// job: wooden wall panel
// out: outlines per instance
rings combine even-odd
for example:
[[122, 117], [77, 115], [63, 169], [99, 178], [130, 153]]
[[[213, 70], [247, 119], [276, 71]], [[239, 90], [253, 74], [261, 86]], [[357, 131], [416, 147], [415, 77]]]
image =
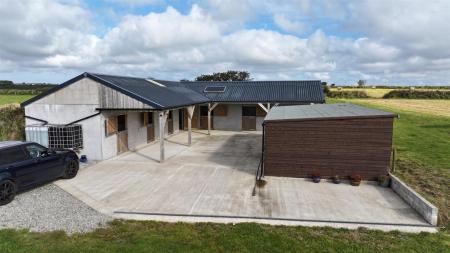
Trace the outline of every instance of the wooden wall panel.
[[216, 106], [213, 111], [214, 112], [214, 116], [227, 116], [228, 108], [229, 107], [225, 104], [220, 104]]
[[374, 180], [380, 175], [388, 173], [390, 166], [390, 161], [392, 146], [393, 118], [370, 118], [366, 119], [315, 120], [309, 121], [290, 121], [266, 122], [265, 135], [265, 155], [264, 159], [265, 175], [297, 177], [310, 177], [313, 172], [319, 172], [324, 177], [330, 177], [334, 175], [346, 177], [352, 174], [359, 174], [366, 180]]

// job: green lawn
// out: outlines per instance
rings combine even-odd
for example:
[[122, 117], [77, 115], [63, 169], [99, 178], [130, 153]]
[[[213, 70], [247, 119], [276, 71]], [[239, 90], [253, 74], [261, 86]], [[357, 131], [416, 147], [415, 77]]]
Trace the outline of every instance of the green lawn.
[[29, 99], [33, 97], [35, 95], [0, 95], [0, 106], [10, 104], [17, 104]]
[[145, 221], [115, 221], [107, 229], [100, 229], [92, 233], [74, 235], [69, 237], [62, 232], [42, 233], [32, 233], [21, 231], [4, 230], [0, 231], [0, 251], [5, 253], [10, 252], [63, 252], [67, 253], [72, 252], [384, 252], [445, 252], [450, 247], [448, 234], [443, 233], [433, 234], [424, 233], [420, 234], [403, 234], [396, 232], [384, 233], [379, 231], [359, 230], [350, 230], [325, 228], [288, 227], [261, 225], [251, 223], [231, 225], [205, 223], [201, 224], [173, 223], [168, 223]]
[[364, 230], [353, 230], [325, 228], [291, 227], [260, 225], [251, 223], [235, 225], [172, 223], [141, 221], [114, 221], [106, 228], [97, 230], [91, 233], [73, 235], [69, 236], [62, 232], [34, 233], [24, 231], [0, 230], [0, 252], [200, 252], [449, 252], [450, 246], [449, 222], [450, 143], [450, 117], [436, 116], [375, 104], [360, 99], [358, 100], [331, 100], [327, 102], [348, 101], [399, 113], [401, 117], [395, 121], [394, 144], [397, 150], [396, 174], [440, 208], [440, 224], [448, 227], [435, 234], [413, 234]]

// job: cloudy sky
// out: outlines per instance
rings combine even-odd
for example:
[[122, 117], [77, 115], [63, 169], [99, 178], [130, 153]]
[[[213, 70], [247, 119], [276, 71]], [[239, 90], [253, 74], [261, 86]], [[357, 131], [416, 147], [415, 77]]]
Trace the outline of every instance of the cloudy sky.
[[62, 82], [85, 71], [156, 78], [172, 80], [192, 79], [199, 74], [230, 70], [247, 70], [257, 80], [278, 79], [316, 79], [339, 84], [353, 84], [359, 79], [367, 79], [369, 84], [450, 84], [450, 0], [357, 0], [353, 1], [335, 0], [202, 0], [195, 1], [133, 0], [0, 0], [0, 79], [7, 79], [19, 82]]

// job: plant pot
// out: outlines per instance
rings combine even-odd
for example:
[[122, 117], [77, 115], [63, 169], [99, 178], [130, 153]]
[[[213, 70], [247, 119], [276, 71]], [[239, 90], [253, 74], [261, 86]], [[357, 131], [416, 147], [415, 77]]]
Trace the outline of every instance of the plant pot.
[[333, 178], [332, 180], [334, 184], [340, 184], [341, 182], [341, 180], [337, 178]]
[[361, 182], [362, 181], [350, 181], [350, 184], [353, 186], [359, 186]]
[[390, 179], [389, 178], [378, 182], [378, 184], [382, 187], [389, 187], [390, 183]]
[[378, 178], [378, 185], [382, 187], [389, 187], [390, 183], [390, 177], [388, 176], [383, 175], [379, 177]]
[[321, 178], [319, 177], [313, 177], [312, 180], [314, 183], [319, 183], [321, 180]]

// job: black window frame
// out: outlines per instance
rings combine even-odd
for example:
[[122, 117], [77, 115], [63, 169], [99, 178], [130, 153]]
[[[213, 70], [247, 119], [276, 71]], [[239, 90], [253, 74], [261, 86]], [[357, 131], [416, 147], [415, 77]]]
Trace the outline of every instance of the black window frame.
[[[117, 132], [122, 132], [127, 131], [127, 116], [124, 114], [120, 114], [122, 115], [117, 115]], [[121, 119], [123, 119], [123, 122], [121, 122]]]
[[[247, 117], [256, 117], [257, 113], [256, 112], [257, 109], [256, 106], [242, 106], [242, 116]], [[248, 113], [249, 111], [248, 109], [254, 110], [254, 114], [250, 113]]]
[[42, 153], [41, 151], [36, 157], [31, 156], [30, 150], [28, 150], [28, 147], [35, 146], [40, 148], [44, 151], [48, 152], [48, 148], [45, 147], [39, 144], [35, 143], [31, 143], [23, 146], [23, 150], [24, 150], [29, 159], [34, 159], [39, 157]]

